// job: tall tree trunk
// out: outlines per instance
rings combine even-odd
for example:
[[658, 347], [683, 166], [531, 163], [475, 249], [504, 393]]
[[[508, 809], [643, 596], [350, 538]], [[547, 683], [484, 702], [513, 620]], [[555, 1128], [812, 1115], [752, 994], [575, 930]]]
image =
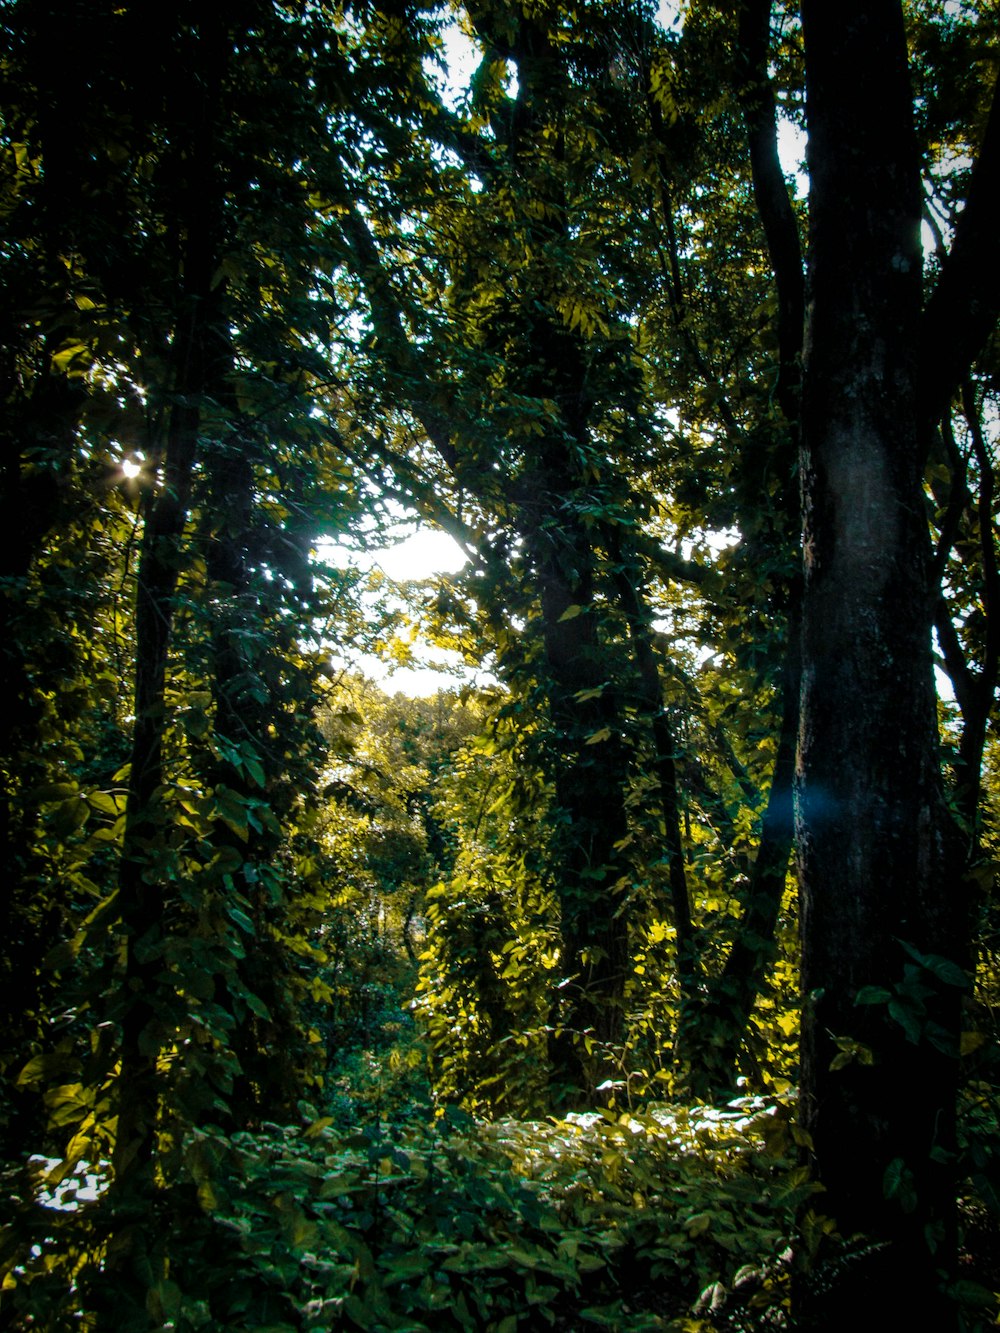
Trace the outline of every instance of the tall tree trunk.
[[652, 617], [642, 586], [643, 568], [640, 559], [633, 553], [627, 554], [618, 528], [607, 527], [603, 535], [611, 557], [617, 598], [629, 630], [639, 706], [649, 728], [652, 744], [652, 767], [657, 784], [668, 870], [669, 899], [674, 923], [682, 1010], [693, 1003], [700, 970], [693, 925], [682, 835], [681, 804], [676, 761], [677, 741], [670, 718], [664, 707], [663, 690], [653, 642]]
[[214, 385], [225, 286], [215, 280], [221, 246], [222, 200], [219, 168], [213, 156], [224, 59], [224, 14], [218, 13], [202, 30], [188, 34], [190, 63], [175, 93], [177, 122], [163, 170], [173, 181], [177, 196], [176, 304], [169, 364], [171, 373], [164, 440], [150, 450], [161, 466], [159, 481], [147, 497], [137, 581], [135, 619], [135, 711], [126, 820], [119, 872], [119, 910], [125, 945], [116, 1143], [113, 1158], [116, 1194], [123, 1205], [130, 1199], [140, 1211], [152, 1177], [159, 1109], [158, 1058], [170, 1031], [174, 990], [163, 960], [163, 941], [171, 885], [162, 789], [169, 776], [164, 767], [164, 747], [171, 720], [166, 689], [194, 470], [198, 460], [206, 394]]
[[[947, 1157], [953, 1146], [958, 1046], [958, 994], [909, 952], [954, 958], [962, 952], [951, 911], [947, 833], [941, 790], [930, 630], [929, 559], [918, 413], [917, 352], [921, 296], [920, 187], [901, 6], [891, 2], [806, 0], [804, 7], [810, 176], [809, 324], [803, 406], [804, 595], [802, 707], [797, 775], [797, 829], [802, 912], [802, 1119], [813, 1141], [825, 1205], [846, 1235], [862, 1231], [883, 1247], [870, 1256], [901, 1324], [946, 1326], [947, 1312], [937, 1295], [937, 1268], [947, 1266], [955, 1195]], [[860, 1283], [876, 1280], [862, 1263], [812, 1317], [817, 1327], [841, 1328], [863, 1305]], [[929, 994], [913, 999], [900, 989], [918, 975]]]
[[[161, 949], [166, 887], [156, 868], [157, 848], [164, 846], [163, 812], [158, 800], [164, 781], [163, 748], [168, 721], [165, 688], [182, 553], [181, 542], [187, 518], [200, 418], [199, 396], [203, 387], [203, 326], [206, 316], [204, 297], [192, 293], [174, 348], [178, 374], [163, 459], [162, 485], [148, 501], [137, 580], [136, 625], [135, 707], [127, 813], [119, 878], [119, 909], [126, 945], [117, 1135], [113, 1164], [117, 1183], [123, 1187], [130, 1174], [142, 1174], [151, 1161], [154, 1149], [158, 1098], [156, 1070], [159, 1045], [162, 958]], [[189, 253], [188, 274], [192, 279], [200, 267]]]
[[720, 973], [707, 986], [704, 1003], [691, 1011], [678, 1039], [680, 1059], [687, 1068], [688, 1088], [693, 1096], [708, 1101], [734, 1094], [739, 1056], [744, 1045], [752, 1013], [777, 953], [776, 934], [794, 836], [793, 787], [800, 712], [801, 654], [798, 605], [793, 605], [781, 679], [781, 723], [767, 804], [761, 826], [760, 837], [735, 938]]
[[[628, 969], [628, 926], [614, 887], [627, 869], [621, 848], [627, 829], [626, 799], [629, 759], [616, 691], [608, 683], [607, 645], [603, 643], [594, 591], [592, 536], [573, 509], [580, 485], [564, 438], [539, 445], [539, 466], [523, 478], [519, 521], [539, 599], [544, 662], [539, 681], [547, 706], [549, 732], [544, 742], [545, 761], [554, 785], [554, 879], [560, 907], [561, 983], [552, 1003], [550, 1048], [552, 1093], [558, 1102], [592, 1102], [597, 1086], [613, 1074], [612, 1051], [623, 1037], [625, 981]], [[550, 369], [562, 373], [580, 362], [572, 335], [553, 328], [547, 341], [538, 340]], [[573, 402], [580, 394], [564, 383], [559, 398]], [[552, 351], [560, 346], [566, 355], [561, 364]], [[579, 422], [578, 436], [584, 442], [586, 423]]]

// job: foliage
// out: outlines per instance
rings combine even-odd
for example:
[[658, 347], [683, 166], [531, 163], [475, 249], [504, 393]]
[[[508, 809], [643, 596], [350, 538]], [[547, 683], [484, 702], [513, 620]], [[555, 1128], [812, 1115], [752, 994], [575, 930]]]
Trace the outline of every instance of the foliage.
[[[892, 162], [926, 206], [923, 274], [866, 252], [895, 174], [856, 199], [864, 225], [845, 226], [839, 211], [891, 133], [861, 117], [855, 169], [824, 219], [823, 90], [857, 102], [842, 69], [817, 73], [810, 14], [844, 25], [847, 8], [690, 0], [668, 28], [649, 2], [222, 0], [211, 6], [13, 2], [0, 20], [0, 518], [0, 849], [0, 1154], [10, 1214], [0, 1318], [15, 1328], [641, 1328], [784, 1327], [839, 1291], [846, 1310], [896, 1238], [946, 1270], [967, 1328], [992, 1316], [999, 1277], [980, 1251], [1000, 1219], [997, 680], [1000, 669], [995, 228], [997, 7], [919, 0], [888, 6], [911, 85], [897, 105], [917, 136]], [[924, 308], [901, 409], [867, 425], [865, 465], [900, 421], [908, 491], [871, 540], [911, 522], [914, 545], [803, 625], [803, 586], [837, 564], [853, 527], [819, 557], [812, 537], [882, 491], [865, 481], [824, 499], [826, 426], [845, 405], [888, 399], [844, 390], [806, 421], [823, 365], [844, 371], [871, 322], [852, 313], [825, 351], [805, 339], [805, 276], [825, 249], [834, 263], [860, 248], [828, 308], [891, 271]], [[358, 551], [381, 542], [403, 517], [447, 530], [468, 556], [457, 576], [402, 586], [323, 562], [329, 539]], [[402, 661], [417, 634], [491, 671], [494, 684], [421, 700], [391, 697], [339, 665], [364, 650]], [[877, 771], [868, 797], [814, 857], [831, 805], [808, 805], [808, 748], [826, 719]], [[856, 1234], [839, 1235], [806, 1173], [816, 1161], [831, 1193], [862, 1176], [869, 1206]], [[919, 776], [928, 820], [890, 856], [883, 801]], [[872, 624], [888, 632], [910, 617], [914, 637], [849, 680], [844, 667]], [[833, 935], [815, 925], [824, 910], [852, 945], [800, 1001], [800, 967]], [[816, 646], [891, 578], [916, 580], [828, 653]], [[810, 190], [778, 160], [778, 139], [802, 124], [810, 86]], [[832, 743], [821, 753], [847, 804], [866, 790]], [[925, 845], [949, 857], [927, 884], [899, 868]], [[813, 1143], [783, 1101], [801, 1076], [803, 1125], [840, 1107]], [[893, 726], [920, 665], [924, 706]], [[854, 875], [864, 838], [883, 871]], [[99, 1200], [71, 1197], [81, 1175], [100, 1181]], [[957, 1194], [966, 1246], [949, 1260]], [[931, 620], [942, 698], [931, 708]]]
[[[753, 1288], [753, 1308], [780, 1312], [788, 1303], [788, 1260], [773, 1262], [795, 1239], [794, 1212], [811, 1191], [805, 1172], [787, 1160], [791, 1143], [785, 1106], [749, 1101], [720, 1112], [661, 1105], [640, 1116], [586, 1115], [555, 1123], [500, 1120], [487, 1126], [454, 1114], [422, 1129], [418, 1121], [378, 1122], [353, 1132], [335, 1131], [324, 1118], [302, 1127], [269, 1125], [253, 1135], [199, 1131], [185, 1140], [181, 1176], [155, 1203], [159, 1223], [147, 1312], [119, 1313], [118, 1327], [231, 1328], [486, 1329], [616, 1327], [679, 1329], [696, 1326], [686, 1313], [706, 1286]], [[52, 1330], [73, 1325], [73, 1305], [95, 1280], [93, 1254], [77, 1248], [74, 1256], [16, 1255], [5, 1296], [13, 1327], [25, 1327], [40, 1312]], [[78, 1236], [101, 1236], [101, 1202], [67, 1215], [37, 1208], [33, 1224], [39, 1236], [72, 1220]]]

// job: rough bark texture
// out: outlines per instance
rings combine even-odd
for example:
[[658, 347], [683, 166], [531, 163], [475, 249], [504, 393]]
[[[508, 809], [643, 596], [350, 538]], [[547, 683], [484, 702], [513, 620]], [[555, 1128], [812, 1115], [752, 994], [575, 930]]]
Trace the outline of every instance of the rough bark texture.
[[[921, 198], [900, 4], [807, 0], [804, 5], [810, 178], [809, 320], [803, 409], [804, 597], [802, 709], [797, 768], [797, 820], [803, 951], [802, 1115], [827, 1192], [824, 1205], [847, 1235], [859, 1230], [886, 1244], [868, 1263], [890, 1282], [899, 1326], [948, 1320], [936, 1297], [936, 1267], [946, 1261], [953, 1193], [948, 1171], [930, 1156], [952, 1144], [957, 1060], [926, 1039], [931, 1017], [956, 1044], [957, 1005], [948, 995], [929, 997], [918, 1040], [911, 1040], [886, 1003], [856, 1005], [859, 989], [877, 985], [893, 993], [910, 958], [900, 941], [928, 954], [956, 957], [939, 770], [930, 633], [929, 546], [923, 498], [917, 379], [921, 276], [919, 233]], [[863, 1305], [862, 1291], [847, 1280], [814, 1318], [816, 1326], [838, 1328]], [[862, 1043], [855, 1056], [837, 1070], [838, 1038]], [[929, 1225], [938, 1239], [937, 1255], [930, 1255], [923, 1234]]]

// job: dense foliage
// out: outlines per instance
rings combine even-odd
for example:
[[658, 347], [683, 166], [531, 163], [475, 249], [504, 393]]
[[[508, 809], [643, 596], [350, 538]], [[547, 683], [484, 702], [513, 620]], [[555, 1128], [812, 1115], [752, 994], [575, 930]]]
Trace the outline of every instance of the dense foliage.
[[[0, 1182], [9, 1219], [0, 1246], [3, 1327], [118, 1330], [844, 1328], [891, 1291], [900, 1322], [975, 1330], [1000, 1319], [1000, 913], [995, 888], [1000, 773], [993, 730], [1000, 638], [997, 492], [1000, 120], [996, 3], [694, 0], [681, 7], [546, 0], [184, 0], [172, 6], [11, 0], [0, 18], [0, 511], [8, 538], [0, 567], [0, 845]], [[394, 582], [365, 560], [413, 523], [449, 533], [466, 557], [458, 574]], [[470, 668], [433, 698], [386, 694], [362, 664], [405, 665], [421, 642]]]

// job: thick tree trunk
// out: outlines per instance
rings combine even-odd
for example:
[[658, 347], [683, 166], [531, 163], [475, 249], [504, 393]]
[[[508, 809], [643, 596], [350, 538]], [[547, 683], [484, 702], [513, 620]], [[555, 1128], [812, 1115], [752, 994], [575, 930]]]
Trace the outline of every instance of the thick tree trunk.
[[[929, 557], [918, 424], [917, 335], [921, 296], [920, 187], [900, 4], [806, 0], [804, 11], [810, 175], [809, 327], [805, 372], [802, 467], [805, 570], [802, 703], [797, 776], [797, 818], [803, 949], [802, 1118], [814, 1142], [818, 1173], [827, 1190], [823, 1205], [847, 1235], [861, 1231], [883, 1246], [871, 1261], [891, 1290], [896, 1321], [945, 1327], [946, 1309], [937, 1297], [936, 1268], [946, 1266], [954, 1196], [946, 1158], [952, 1147], [956, 1089], [958, 995], [907, 952], [957, 957], [940, 777], [930, 632]], [[860, 1308], [861, 1294], [848, 1280], [825, 1306], [817, 1326], [838, 1328]], [[917, 978], [928, 994], [912, 999], [898, 988]]]

